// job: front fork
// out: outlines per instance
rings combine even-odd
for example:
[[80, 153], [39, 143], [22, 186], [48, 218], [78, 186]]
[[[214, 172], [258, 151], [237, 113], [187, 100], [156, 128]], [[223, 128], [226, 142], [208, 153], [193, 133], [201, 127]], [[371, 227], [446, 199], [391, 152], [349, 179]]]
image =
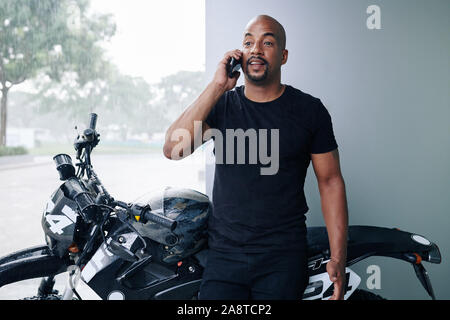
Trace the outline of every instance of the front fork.
[[54, 281], [55, 276], [53, 275], [51, 276], [42, 278], [40, 285], [38, 289], [38, 294], [37, 292], [38, 297], [42, 297], [47, 296], [52, 294], [56, 294], [58, 293], [57, 291], [52, 288], [54, 288], [55, 280]]
[[69, 274], [64, 291], [62, 300], [72, 300], [74, 295], [80, 300], [82, 300], [80, 296], [78, 294], [76, 290], [77, 287], [81, 277], [81, 271], [79, 267], [75, 265], [71, 265], [73, 266], [69, 266], [68, 271]]
[[[69, 266], [67, 270], [69, 274], [67, 282], [63, 293], [62, 300], [72, 300], [73, 296], [76, 295], [78, 299], [82, 300], [76, 291], [80, 278], [81, 273], [79, 267], [72, 265], [74, 266]], [[55, 280], [55, 276], [54, 275], [42, 278], [40, 285], [38, 289], [38, 294], [37, 292], [38, 297], [44, 297], [53, 294], [58, 294], [58, 290], [54, 290]]]

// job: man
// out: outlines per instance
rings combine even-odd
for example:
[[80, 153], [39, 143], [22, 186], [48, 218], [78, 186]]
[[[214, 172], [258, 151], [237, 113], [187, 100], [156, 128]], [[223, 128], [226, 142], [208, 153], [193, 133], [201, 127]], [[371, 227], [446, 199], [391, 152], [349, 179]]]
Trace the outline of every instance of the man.
[[[333, 300], [342, 299], [344, 294], [348, 217], [344, 182], [341, 174], [337, 147], [329, 114], [320, 100], [290, 86], [281, 84], [281, 66], [287, 62], [288, 52], [285, 48], [286, 38], [284, 28], [272, 17], [261, 15], [251, 20], [245, 28], [242, 52], [238, 50], [227, 52], [219, 64], [213, 79], [193, 104], [186, 109], [167, 131], [164, 155], [172, 160], [188, 156], [198, 145], [198, 137], [214, 129], [216, 164], [213, 192], [213, 210], [208, 223], [210, 249], [200, 291], [200, 299], [301, 299], [308, 280], [307, 271], [305, 214], [308, 210], [303, 190], [307, 168], [312, 160], [321, 197], [322, 210], [328, 233], [332, 258], [327, 265], [327, 271], [334, 286]], [[246, 85], [234, 89], [240, 73], [231, 78], [227, 76], [227, 65], [232, 57], [241, 60]], [[259, 134], [257, 146], [250, 138], [251, 134], [246, 135], [246, 144], [239, 147], [233, 144], [235, 136], [230, 139], [229, 132], [257, 130]], [[262, 147], [271, 151], [271, 158], [278, 161], [275, 172], [263, 174], [261, 169], [266, 168], [268, 163], [263, 161]], [[256, 165], [251, 152], [259, 148], [260, 159]], [[244, 162], [235, 160], [244, 146]], [[179, 138], [180, 129], [188, 132], [188, 137]], [[202, 126], [195, 125], [195, 121], [202, 121]], [[222, 158], [219, 163], [218, 150]], [[267, 139], [268, 130], [272, 136]]]

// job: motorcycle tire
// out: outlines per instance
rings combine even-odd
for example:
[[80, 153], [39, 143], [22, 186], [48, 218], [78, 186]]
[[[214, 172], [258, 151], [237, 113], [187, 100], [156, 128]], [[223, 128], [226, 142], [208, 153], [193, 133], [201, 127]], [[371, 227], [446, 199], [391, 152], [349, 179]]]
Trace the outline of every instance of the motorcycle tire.
[[[27, 298], [19, 299], [20, 300], [62, 300], [63, 298], [63, 296], [58, 294], [48, 294], [50, 295], [41, 296], [25, 297]], [[78, 300], [75, 296], [72, 300]]]
[[48, 294], [50, 295], [41, 296], [25, 297], [27, 298], [19, 299], [20, 300], [62, 300], [62, 295], [54, 294]]
[[388, 300], [378, 295], [373, 293], [365, 290], [358, 289], [346, 300], [353, 301], [367, 301], [384, 300]]

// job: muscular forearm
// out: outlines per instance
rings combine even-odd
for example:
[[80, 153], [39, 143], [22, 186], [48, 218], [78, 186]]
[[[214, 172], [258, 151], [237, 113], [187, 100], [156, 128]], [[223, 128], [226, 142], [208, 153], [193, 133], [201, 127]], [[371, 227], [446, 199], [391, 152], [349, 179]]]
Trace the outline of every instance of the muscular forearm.
[[[179, 150], [194, 150], [194, 140], [197, 136], [202, 134], [202, 126], [198, 127], [197, 132], [195, 132], [194, 122], [197, 121], [204, 122], [212, 108], [217, 102], [223, 94], [225, 92], [223, 88], [212, 81], [201, 94], [180, 116], [169, 128], [166, 133], [164, 149], [164, 153], [167, 158], [173, 159], [172, 152], [175, 145], [180, 144], [180, 148], [176, 148]], [[188, 140], [177, 134], [176, 130], [183, 129], [189, 134], [190, 139]], [[179, 159], [187, 155], [178, 154]]]
[[345, 186], [344, 182], [341, 176], [334, 177], [323, 182], [319, 182], [319, 189], [321, 197], [321, 202], [323, 214], [327, 229], [329, 239], [331, 254], [331, 259], [345, 266], [347, 249], [348, 212], [346, 199]]
[[[170, 159], [180, 159], [187, 156], [184, 151], [186, 150], [193, 152], [195, 148], [199, 145], [193, 142], [199, 141], [201, 145], [203, 142], [202, 136], [204, 131], [209, 128], [204, 123], [211, 110], [225, 92], [234, 88], [239, 77], [239, 74], [229, 78], [227, 70], [228, 61], [233, 57], [238, 61], [242, 56], [242, 52], [238, 50], [234, 50], [226, 53], [220, 62], [212, 81], [197, 99], [181, 115], [169, 128], [166, 133], [165, 145], [163, 150], [166, 157]], [[201, 126], [195, 126], [196, 121], [200, 122]]]

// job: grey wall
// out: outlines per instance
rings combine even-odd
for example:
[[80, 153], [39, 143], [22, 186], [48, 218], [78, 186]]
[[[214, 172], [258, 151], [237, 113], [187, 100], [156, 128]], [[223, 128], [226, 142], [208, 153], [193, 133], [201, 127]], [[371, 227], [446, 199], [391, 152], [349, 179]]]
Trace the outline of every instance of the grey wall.
[[[289, 62], [284, 66], [282, 81], [322, 99], [331, 114], [340, 152], [342, 169], [347, 189], [350, 225], [372, 225], [398, 228], [423, 235], [439, 245], [444, 261], [439, 265], [425, 264], [438, 298], [450, 299], [450, 182], [450, 18], [450, 0], [421, 1], [403, 0], [390, 1], [336, 0], [257, 0], [206, 0], [206, 71], [211, 78], [218, 62], [226, 51], [241, 47], [242, 33], [248, 20], [257, 14], [266, 13], [276, 18], [286, 27]], [[381, 267], [381, 290], [373, 291], [391, 299], [428, 299], [427, 295], [417, 279], [411, 266], [404, 262], [387, 258], [373, 257], [357, 264], [354, 269], [362, 278], [361, 288], [366, 288], [367, 266], [375, 264]], [[310, 210], [306, 217], [308, 226], [323, 225], [319, 195], [313, 170], [310, 165], [305, 189]], [[366, 8], [373, 3], [381, 7], [381, 30], [369, 30], [366, 26]], [[207, 189], [211, 189], [213, 166], [207, 166]]]

